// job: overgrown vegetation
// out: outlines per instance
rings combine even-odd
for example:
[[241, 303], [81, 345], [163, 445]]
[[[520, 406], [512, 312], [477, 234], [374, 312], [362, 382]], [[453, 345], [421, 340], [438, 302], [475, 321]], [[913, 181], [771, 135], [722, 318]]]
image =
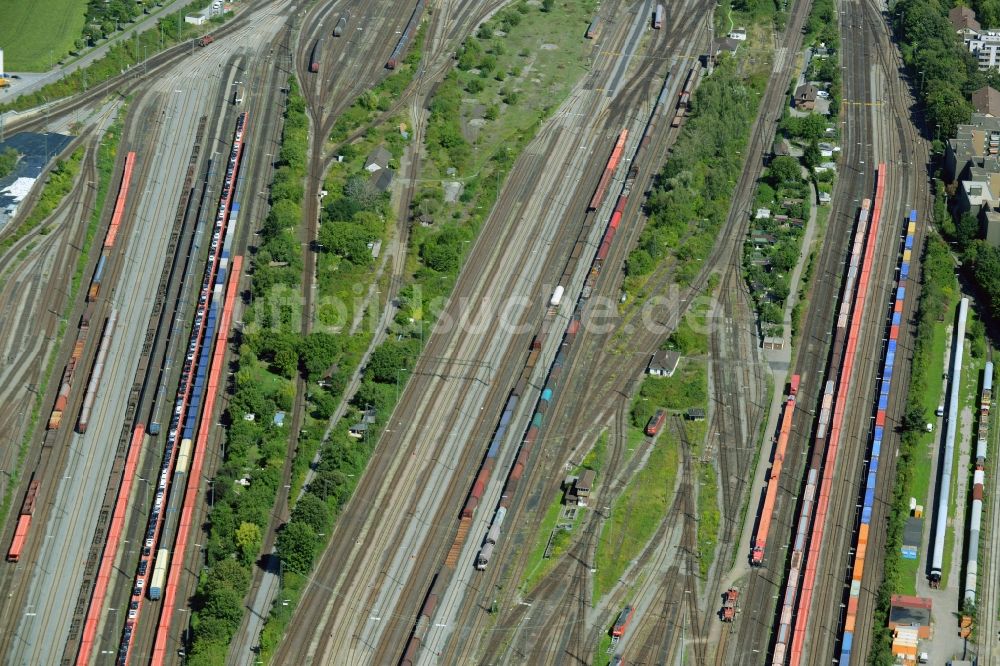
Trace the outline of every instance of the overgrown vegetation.
[[355, 129], [371, 121], [378, 113], [388, 111], [409, 85], [417, 71], [422, 55], [422, 49], [426, 33], [426, 23], [422, 23], [406, 56], [400, 65], [374, 87], [364, 92], [336, 121], [331, 131], [330, 141], [341, 142]]
[[876, 597], [876, 609], [873, 624], [873, 647], [869, 663], [879, 666], [894, 664], [889, 633], [886, 629], [891, 595], [907, 588], [902, 576], [905, 566], [900, 552], [904, 525], [909, 516], [909, 497], [927, 495], [926, 486], [922, 493], [915, 487], [922, 470], [929, 467], [923, 454], [929, 442], [923, 427], [930, 415], [925, 399], [928, 387], [940, 381], [940, 375], [930, 375], [931, 369], [941, 365], [934, 357], [942, 352], [934, 347], [934, 332], [951, 314], [951, 305], [958, 290], [948, 245], [935, 236], [928, 236], [921, 264], [921, 294], [917, 312], [917, 326], [906, 411], [897, 459], [892, 508], [887, 521], [883, 579]]
[[[675, 495], [675, 487], [680, 465], [680, 440], [672, 427], [664, 426], [648, 455], [646, 463], [627, 485], [625, 491], [614, 501], [610, 518], [604, 523], [596, 556], [597, 573], [594, 582], [594, 598], [598, 599], [611, 589], [630, 563], [641, 553], [666, 515]], [[658, 408], [677, 410], [707, 406], [707, 364], [703, 361], [685, 360], [671, 378], [647, 376], [634, 399], [630, 411], [629, 440], [642, 441], [645, 424]], [[694, 447], [700, 448], [705, 434], [704, 422], [684, 424], [687, 437]], [[705, 509], [708, 520], [703, 535], [707, 543], [712, 521], [710, 507], [707, 503], [698, 510]], [[703, 566], [707, 567], [713, 552], [708, 551], [705, 556], [709, 558]], [[714, 472], [703, 480], [714, 483]]]
[[701, 261], [708, 255], [727, 216], [733, 189], [742, 169], [742, 155], [767, 77], [766, 70], [754, 70], [749, 74], [736, 59], [724, 57], [712, 75], [703, 80], [694, 94], [690, 114], [673, 149], [672, 155], [657, 178], [646, 203], [649, 219], [636, 246], [627, 259], [625, 288], [630, 297], [642, 296], [641, 290], [647, 278], [661, 261], [671, 258], [676, 260], [675, 278], [680, 285], [689, 285], [701, 268]]
[[13, 173], [15, 169], [20, 156], [16, 149], [9, 147], [0, 152], [0, 178], [4, 178]]

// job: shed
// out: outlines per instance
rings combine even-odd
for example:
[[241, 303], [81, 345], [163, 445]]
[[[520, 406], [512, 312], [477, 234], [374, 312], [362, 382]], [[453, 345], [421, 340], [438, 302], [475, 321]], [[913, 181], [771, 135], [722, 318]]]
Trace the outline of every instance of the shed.
[[285, 412], [279, 410], [273, 417], [273, 424], [279, 427], [283, 427], [285, 416]]
[[681, 354], [675, 351], [660, 350], [653, 354], [647, 367], [647, 373], [651, 375], [662, 377], [671, 377], [677, 368]]
[[689, 408], [686, 413], [685, 416], [686, 419], [692, 421], [703, 421], [705, 418], [705, 410], [702, 408]]
[[814, 109], [818, 91], [817, 87], [810, 83], [806, 83], [801, 85], [796, 89], [794, 97], [794, 104], [796, 108], [803, 110], [810, 110]]
[[372, 173], [387, 168], [392, 157], [390, 152], [383, 146], [379, 146], [370, 154], [366, 160], [364, 169]]
[[762, 348], [766, 350], [782, 350], [784, 347], [784, 338], [780, 336], [768, 336], [763, 339]]
[[385, 192], [389, 190], [393, 179], [393, 171], [390, 169], [384, 168], [372, 174], [370, 178], [372, 185], [380, 192]]
[[890, 630], [911, 629], [920, 639], [929, 639], [931, 635], [931, 622], [932, 600], [927, 598], [903, 595], [892, 595], [888, 626]]
[[575, 482], [574, 487], [576, 499], [579, 506], [587, 506], [587, 500], [591, 494], [596, 475], [594, 470], [586, 469]]
[[349, 427], [348, 434], [350, 436], [357, 439], [360, 439], [364, 437], [368, 429], [368, 424], [364, 422], [359, 422]]

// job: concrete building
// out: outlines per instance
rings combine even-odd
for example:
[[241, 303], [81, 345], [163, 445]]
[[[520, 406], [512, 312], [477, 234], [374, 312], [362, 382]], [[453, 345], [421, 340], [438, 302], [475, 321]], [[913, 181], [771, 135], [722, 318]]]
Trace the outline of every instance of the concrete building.
[[1000, 31], [986, 31], [966, 41], [970, 52], [976, 59], [980, 70], [996, 69], [1000, 69]]
[[1000, 156], [1000, 118], [980, 113], [974, 113], [969, 124], [959, 126], [955, 137], [947, 141], [945, 159], [946, 179], [951, 182], [968, 178], [969, 170], [974, 166], [989, 168], [987, 158]]

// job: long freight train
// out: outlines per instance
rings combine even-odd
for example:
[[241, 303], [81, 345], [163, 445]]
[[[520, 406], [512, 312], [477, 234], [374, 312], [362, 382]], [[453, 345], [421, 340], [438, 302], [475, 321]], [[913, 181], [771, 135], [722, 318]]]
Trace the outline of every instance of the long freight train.
[[876, 402], [874, 427], [868, 454], [869, 463], [863, 488], [860, 514], [856, 518], [856, 535], [854, 553], [851, 569], [851, 581], [846, 601], [846, 611], [840, 639], [840, 665], [847, 666], [852, 662], [853, 645], [857, 627], [857, 619], [861, 588], [868, 552], [868, 546], [882, 444], [886, 433], [887, 414], [897, 351], [898, 338], [904, 310], [909, 275], [913, 241], [916, 231], [917, 214], [915, 210], [910, 213], [902, 246], [899, 274], [888, 317], [888, 337], [884, 352]]
[[788, 397], [784, 406], [774, 453], [772, 467], [766, 485], [765, 498], [751, 552], [751, 565], [756, 566], [762, 565], [769, 533], [788, 441], [790, 437], [792, 423], [800, 381], [800, 375], [793, 375], [789, 385]]

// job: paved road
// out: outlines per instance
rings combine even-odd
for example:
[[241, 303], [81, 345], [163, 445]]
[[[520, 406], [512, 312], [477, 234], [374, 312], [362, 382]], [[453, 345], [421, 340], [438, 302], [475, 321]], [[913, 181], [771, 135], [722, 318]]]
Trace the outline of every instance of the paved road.
[[37, 91], [47, 84], [55, 82], [103, 57], [112, 46], [131, 37], [133, 32], [143, 32], [155, 27], [161, 18], [179, 10], [192, 2], [192, 0], [171, 0], [164, 7], [145, 17], [137, 23], [127, 27], [104, 43], [92, 49], [73, 61], [44, 73], [22, 73], [22, 80], [11, 80], [11, 87], [0, 92], [0, 103], [8, 103], [21, 96]]

